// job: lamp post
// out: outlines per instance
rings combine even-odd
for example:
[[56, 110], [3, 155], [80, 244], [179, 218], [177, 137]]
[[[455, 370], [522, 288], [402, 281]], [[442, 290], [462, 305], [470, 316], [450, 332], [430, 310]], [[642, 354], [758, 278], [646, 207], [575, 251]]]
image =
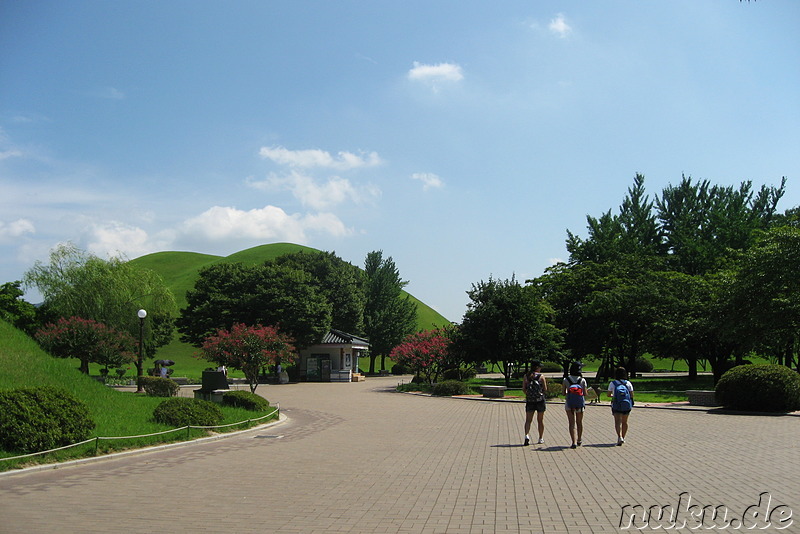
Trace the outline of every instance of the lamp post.
[[139, 341], [137, 367], [137, 389], [136, 393], [140, 393], [144, 392], [142, 383], [143, 371], [143, 340], [144, 320], [147, 315], [146, 310], [140, 309], [137, 313], [139, 320]]

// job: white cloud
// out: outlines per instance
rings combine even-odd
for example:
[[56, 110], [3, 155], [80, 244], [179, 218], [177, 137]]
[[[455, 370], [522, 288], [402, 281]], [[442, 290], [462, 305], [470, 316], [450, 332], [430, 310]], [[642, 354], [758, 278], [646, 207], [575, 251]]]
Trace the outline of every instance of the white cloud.
[[102, 87], [92, 90], [90, 94], [95, 97], [100, 98], [112, 100], [122, 100], [126, 97], [125, 93], [114, 87]]
[[135, 258], [153, 252], [160, 249], [148, 235], [146, 231], [140, 228], [115, 221], [104, 223], [95, 223], [88, 228], [87, 251], [100, 257], [122, 255], [128, 258]]
[[9, 149], [11, 150], [0, 151], [0, 160], [9, 159], [7, 158], [16, 157], [22, 157], [23, 153], [19, 150], [15, 149]]
[[360, 204], [374, 199], [380, 196], [380, 190], [375, 186], [370, 185], [357, 188], [349, 180], [336, 176], [332, 176], [323, 183], [318, 183], [314, 178], [292, 170], [288, 175], [280, 176], [273, 174], [263, 181], [247, 180], [248, 185], [257, 189], [267, 191], [273, 191], [288, 190], [305, 206], [318, 210], [326, 209], [346, 203]]
[[36, 231], [34, 224], [28, 219], [21, 218], [14, 221], [7, 223], [0, 221], [0, 239], [7, 238], [13, 238], [20, 237], [25, 234], [34, 234]]
[[276, 147], [261, 147], [259, 154], [263, 157], [279, 164], [292, 167], [309, 168], [319, 167], [340, 170], [347, 170], [365, 167], [372, 167], [382, 164], [382, 160], [376, 152], [359, 155], [341, 150], [334, 158], [329, 152], [317, 149], [291, 150], [278, 146]]
[[463, 74], [462, 69], [459, 65], [451, 63], [441, 63], [434, 65], [424, 64], [414, 61], [414, 67], [408, 71], [408, 79], [413, 80], [435, 83], [436, 82], [447, 81], [456, 82], [463, 79]]
[[432, 188], [440, 188], [444, 187], [444, 183], [439, 176], [433, 173], [413, 173], [411, 176], [412, 179], [422, 181], [423, 185], [423, 190], [426, 191]]
[[180, 232], [192, 237], [214, 241], [231, 240], [282, 240], [301, 244], [307, 242], [306, 231], [312, 231], [334, 236], [344, 236], [353, 233], [335, 215], [327, 213], [308, 215], [289, 215], [280, 208], [272, 206], [245, 211], [230, 207], [214, 206], [198, 216], [185, 221]]
[[565, 18], [563, 14], [559, 13], [555, 18], [551, 20], [548, 26], [549, 30], [556, 35], [561, 38], [565, 38], [571, 33], [572, 29], [567, 23]]

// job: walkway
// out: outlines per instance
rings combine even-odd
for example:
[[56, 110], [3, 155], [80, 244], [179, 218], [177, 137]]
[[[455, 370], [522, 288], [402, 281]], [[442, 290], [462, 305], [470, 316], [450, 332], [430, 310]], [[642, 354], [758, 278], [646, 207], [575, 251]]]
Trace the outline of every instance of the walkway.
[[[678, 505], [679, 495], [687, 491], [694, 504], [728, 507], [730, 517], [740, 517], [765, 491], [771, 495], [770, 509], [800, 513], [800, 417], [716, 415], [712, 412], [636, 408], [627, 443], [617, 448], [608, 404], [588, 407], [583, 447], [570, 450], [563, 405], [552, 404], [546, 413], [545, 444], [521, 447], [523, 408], [518, 402], [482, 402], [392, 393], [397, 380], [390, 377], [355, 383], [261, 385], [258, 391], [281, 406], [289, 421], [222, 440], [102, 460], [63, 468], [0, 476], [0, 532], [53, 533], [132, 531], [141, 532], [264, 532], [493, 533], [497, 532], [592, 533], [618, 532], [623, 505]], [[800, 515], [796, 516], [785, 532], [800, 532]], [[684, 510], [682, 520], [692, 520]]]

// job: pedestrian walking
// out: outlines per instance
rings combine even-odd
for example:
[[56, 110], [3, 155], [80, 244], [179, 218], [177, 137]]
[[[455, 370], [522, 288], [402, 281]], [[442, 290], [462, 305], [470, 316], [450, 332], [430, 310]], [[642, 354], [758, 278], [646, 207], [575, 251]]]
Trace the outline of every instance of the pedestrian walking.
[[535, 360], [531, 365], [531, 369], [525, 376], [523, 380], [523, 391], [526, 397], [525, 409], [526, 415], [524, 429], [525, 434], [524, 443], [526, 447], [530, 442], [530, 431], [534, 414], [537, 415], [538, 444], [544, 443], [543, 437], [544, 427], [544, 414], [546, 407], [545, 393], [547, 390], [546, 378], [541, 373], [541, 363]]
[[585, 407], [585, 397], [587, 389], [587, 384], [581, 373], [582, 366], [581, 362], [572, 362], [569, 371], [569, 375], [563, 379], [562, 385], [565, 398], [565, 409], [568, 420], [568, 425], [571, 442], [571, 448], [574, 449], [582, 444], [583, 418]]
[[614, 419], [615, 429], [617, 436], [617, 445], [620, 446], [624, 444], [626, 435], [628, 430], [628, 419], [634, 403], [633, 393], [634, 389], [632, 384], [628, 379], [628, 373], [624, 367], [618, 367], [615, 371], [615, 379], [609, 383], [608, 392], [608, 396], [612, 398], [611, 406]]

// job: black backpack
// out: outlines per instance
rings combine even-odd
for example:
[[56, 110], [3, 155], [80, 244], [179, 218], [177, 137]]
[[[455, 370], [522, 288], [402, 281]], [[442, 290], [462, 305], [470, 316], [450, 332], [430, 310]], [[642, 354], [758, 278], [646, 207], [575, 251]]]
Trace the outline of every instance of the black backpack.
[[526, 392], [526, 400], [529, 402], [541, 402], [544, 398], [544, 394], [540, 380], [539, 380], [542, 375], [539, 373], [535, 373], [532, 381], [529, 375], [528, 380], [528, 384]]

